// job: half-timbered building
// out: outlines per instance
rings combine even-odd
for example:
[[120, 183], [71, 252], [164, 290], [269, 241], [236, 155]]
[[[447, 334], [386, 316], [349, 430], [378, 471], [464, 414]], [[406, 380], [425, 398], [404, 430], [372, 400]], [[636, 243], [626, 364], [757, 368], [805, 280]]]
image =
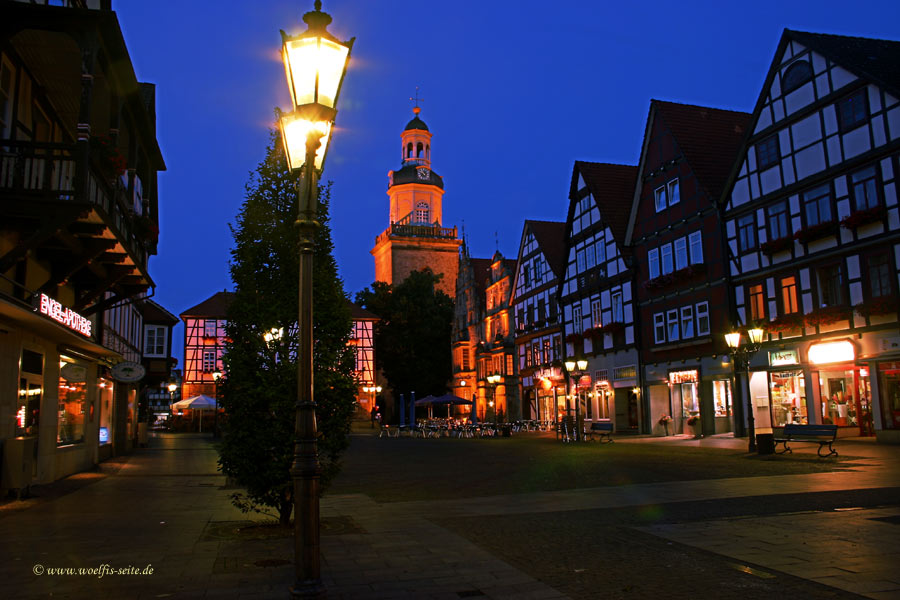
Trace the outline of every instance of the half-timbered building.
[[[47, 483], [90, 467], [99, 460], [98, 445], [121, 438], [117, 453], [126, 450], [124, 425], [118, 431], [138, 383], [121, 372], [116, 379], [111, 368], [124, 360], [140, 364], [141, 320], [129, 303], [154, 285], [149, 273], [149, 257], [155, 254], [158, 234], [157, 172], [166, 169], [156, 138], [155, 87], [138, 81], [117, 18], [108, 1], [73, 0], [60, 3], [3, 2], [0, 41], [0, 439], [11, 452], [12, 444], [36, 444], [19, 456], [35, 456], [32, 472], [37, 482]], [[114, 321], [121, 316], [129, 328], [120, 330]]]
[[184, 399], [202, 394], [211, 397], [216, 397], [216, 384], [213, 374], [217, 371], [222, 372], [222, 357], [225, 351], [226, 337], [226, 317], [228, 308], [234, 297], [234, 292], [220, 291], [197, 305], [182, 312], [180, 316], [184, 324], [184, 353], [183, 374], [181, 394]]
[[377, 401], [376, 382], [374, 332], [375, 323], [380, 320], [378, 316], [354, 303], [348, 301], [352, 323], [352, 329], [348, 344], [353, 348], [354, 356], [354, 365], [353, 374], [357, 389], [356, 395], [359, 409], [368, 415]]
[[647, 429], [640, 405], [638, 372], [639, 360], [632, 257], [624, 242], [637, 171], [635, 166], [576, 161], [571, 179], [565, 239], [566, 267], [558, 288], [558, 300], [562, 310], [564, 339], [566, 357], [587, 358], [589, 372], [578, 375], [567, 395], [576, 397], [578, 406], [562, 397], [557, 408], [558, 415], [581, 416], [588, 422], [605, 420], [613, 422], [618, 431], [637, 431]]
[[565, 222], [525, 220], [518, 254], [511, 309], [515, 322], [515, 341], [519, 375], [523, 418], [548, 422], [557, 419], [557, 398], [566, 395], [562, 363], [562, 337], [556, 291], [565, 268]]
[[768, 338], [752, 361], [749, 376], [740, 380], [745, 397], [752, 401], [757, 431], [772, 431], [791, 423], [831, 423], [839, 426], [839, 435], [877, 435], [879, 439], [900, 441], [900, 332], [898, 328], [898, 263], [900, 259], [900, 219], [896, 176], [900, 170], [900, 42], [784, 30], [752, 116], [751, 132], [733, 169], [723, 201], [737, 321], [742, 326], [763, 324]]
[[[641, 331], [641, 358], [644, 388], [653, 433], [684, 432], [686, 419], [699, 416], [704, 435], [733, 431], [732, 371], [722, 334], [729, 326], [727, 275], [717, 202], [746, 132], [750, 115], [746, 113], [652, 100], [650, 107], [625, 243], [633, 247], [637, 270], [636, 294]], [[663, 424], [663, 416], [673, 419]]]

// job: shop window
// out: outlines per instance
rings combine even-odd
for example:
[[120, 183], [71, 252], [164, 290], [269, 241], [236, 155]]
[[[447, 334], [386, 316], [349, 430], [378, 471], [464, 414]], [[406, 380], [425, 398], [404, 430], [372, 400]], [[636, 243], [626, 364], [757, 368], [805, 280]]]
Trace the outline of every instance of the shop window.
[[761, 171], [778, 163], [780, 159], [780, 155], [778, 135], [774, 134], [756, 144], [755, 149], [756, 149], [757, 169]]
[[806, 226], [809, 227], [833, 221], [831, 203], [831, 189], [829, 184], [825, 184], [804, 192], [803, 191], [802, 198], [806, 220]]
[[867, 370], [859, 369], [848, 369], [844, 370], [819, 371], [819, 383], [823, 423], [835, 424], [841, 427], [856, 427], [867, 428], [871, 419], [869, 401], [870, 396]]
[[768, 230], [769, 240], [777, 240], [786, 238], [790, 235], [790, 231], [788, 221], [788, 214], [787, 203], [783, 201], [771, 205], [767, 208], [768, 218]]
[[740, 253], [746, 252], [756, 247], [757, 243], [755, 219], [753, 214], [749, 214], [738, 218], [737, 223], [738, 243]]
[[60, 356], [60, 374], [58, 386], [58, 393], [57, 446], [64, 446], [84, 442], [84, 435], [85, 414], [87, 406], [86, 394], [87, 390], [86, 383], [87, 367], [67, 357]]
[[796, 280], [795, 276], [783, 277], [780, 282], [781, 292], [782, 314], [790, 314], [798, 312], [798, 302]]
[[751, 321], [757, 321], [765, 318], [765, 298], [762, 284], [757, 284], [748, 287], [749, 309], [749, 316]]
[[854, 210], [859, 211], [875, 208], [879, 205], [878, 191], [875, 166], [870, 166], [854, 173], [850, 176], [851, 182], [851, 188], [854, 205]]
[[894, 362], [890, 363], [884, 363], [879, 365], [879, 388], [882, 401], [883, 419], [883, 427], [886, 429], [900, 429], [900, 362]]
[[891, 270], [889, 258], [887, 254], [877, 254], [867, 257], [867, 273], [869, 281], [870, 298], [878, 298], [892, 295], [891, 274]]
[[771, 372], [771, 392], [774, 426], [781, 427], [787, 424], [808, 424], [805, 381], [802, 371]]
[[866, 88], [864, 86], [855, 92], [839, 101], [837, 104], [839, 125], [842, 132], [847, 132], [864, 124], [868, 117], [867, 92]]
[[732, 399], [731, 382], [728, 380], [715, 380], [713, 383], [713, 396], [715, 415], [717, 417], [728, 417], [732, 416]]
[[818, 282], [820, 307], [844, 306], [845, 302], [845, 297], [842, 270], [839, 264], [833, 264], [821, 267], [816, 271]]

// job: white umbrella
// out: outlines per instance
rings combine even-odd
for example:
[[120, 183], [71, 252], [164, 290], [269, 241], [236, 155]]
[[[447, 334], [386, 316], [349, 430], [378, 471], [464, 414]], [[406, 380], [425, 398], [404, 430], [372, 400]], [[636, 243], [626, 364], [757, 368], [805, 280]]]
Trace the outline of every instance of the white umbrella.
[[188, 409], [193, 410], [200, 410], [200, 432], [202, 432], [202, 420], [203, 410], [208, 408], [217, 409], [217, 403], [216, 399], [205, 395], [200, 395], [185, 399], [184, 399], [172, 404], [171, 407], [174, 410], [184, 410]]

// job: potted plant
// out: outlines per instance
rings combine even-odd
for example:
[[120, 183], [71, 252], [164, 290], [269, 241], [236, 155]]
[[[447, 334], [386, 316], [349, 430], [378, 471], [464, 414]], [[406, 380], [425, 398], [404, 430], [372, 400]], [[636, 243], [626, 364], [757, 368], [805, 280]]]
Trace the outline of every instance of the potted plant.
[[96, 156], [101, 167], [110, 177], [118, 177], [125, 173], [127, 166], [127, 161], [122, 155], [112, 139], [105, 135], [96, 135], [90, 137], [89, 143], [91, 152]]
[[699, 415], [692, 415], [687, 419], [686, 423], [691, 429], [694, 435], [694, 438], [697, 439], [702, 436], [701, 431], [701, 420]]
[[669, 424], [672, 420], [671, 416], [667, 415], [662, 415], [659, 420], [658, 424], [663, 426], [665, 430], [665, 436], [669, 436], [668, 427]]
[[885, 214], [885, 210], [883, 206], [876, 206], [876, 207], [855, 211], [840, 221], [841, 226], [848, 229], [853, 229], [862, 225], [877, 221], [883, 220]]
[[764, 242], [760, 244], [760, 250], [765, 254], [770, 256], [774, 254], [790, 248], [793, 244], [793, 237], [789, 236], [786, 236], [781, 238]]
[[834, 221], [828, 221], [828, 222], [816, 224], [799, 230], [794, 234], [793, 238], [805, 244], [820, 238], [835, 234], [837, 231], [838, 224]]
[[798, 312], [780, 315], [774, 319], [764, 324], [763, 328], [768, 333], [775, 335], [782, 333], [788, 333], [795, 332], [803, 327], [804, 323], [804, 315]]
[[851, 310], [847, 307], [841, 306], [829, 306], [817, 309], [805, 315], [804, 320], [806, 325], [810, 327], [833, 324], [840, 321], [849, 319]]

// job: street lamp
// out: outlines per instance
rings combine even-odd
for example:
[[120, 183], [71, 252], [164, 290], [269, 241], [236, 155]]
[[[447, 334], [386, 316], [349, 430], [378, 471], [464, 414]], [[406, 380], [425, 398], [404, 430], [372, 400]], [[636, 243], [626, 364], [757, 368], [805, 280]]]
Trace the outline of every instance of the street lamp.
[[[581, 439], [583, 434], [579, 431], [581, 418], [580, 404], [580, 400], [577, 396], [577, 381], [587, 371], [588, 365], [588, 361], [583, 358], [576, 359], [574, 358], [568, 358], [564, 363], [565, 374], [567, 382], [567, 399], [568, 399], [569, 383], [574, 376], [575, 384], [572, 389], [572, 395], [575, 405], [575, 420], [574, 435], [576, 442]], [[568, 401], [567, 402], [567, 413], [568, 411]]]
[[214, 380], [215, 388], [215, 404], [214, 421], [213, 438], [218, 438], [219, 434], [218, 425], [217, 425], [219, 409], [219, 382], [223, 375], [220, 370], [216, 370], [212, 375]]
[[[749, 364], [752, 357], [760, 348], [765, 332], [759, 328], [752, 328], [747, 331], [749, 340], [746, 344], [741, 343], [742, 334], [738, 330], [725, 334], [725, 338], [733, 363], [733, 367], [735, 374], [735, 393], [738, 397], [739, 402], [742, 406], [741, 396], [742, 391], [736, 376], [741, 372], [749, 372]], [[748, 452], [756, 452], [755, 420], [754, 408], [751, 396], [748, 392], [748, 431], [749, 439]]]
[[296, 405], [294, 455], [290, 471], [293, 478], [295, 578], [291, 591], [293, 597], [322, 597], [325, 591], [320, 577], [319, 488], [320, 469], [317, 456], [316, 406], [313, 391], [313, 357], [312, 306], [314, 237], [317, 230], [318, 173], [322, 170], [333, 127], [338, 97], [354, 39], [342, 43], [326, 30], [333, 19], [321, 10], [321, 0], [315, 0], [313, 11], [302, 16], [308, 30], [293, 37], [282, 31], [282, 54], [293, 111], [281, 115], [280, 124], [287, 163], [292, 172], [300, 172], [298, 187], [299, 279], [298, 335], [297, 354], [298, 384]]
[[498, 373], [493, 375], [489, 375], [486, 379], [491, 391], [491, 398], [488, 405], [492, 410], [492, 421], [496, 423], [497, 419], [496, 417], [497, 415], [495, 405], [495, 393], [496, 387], [502, 379]]

